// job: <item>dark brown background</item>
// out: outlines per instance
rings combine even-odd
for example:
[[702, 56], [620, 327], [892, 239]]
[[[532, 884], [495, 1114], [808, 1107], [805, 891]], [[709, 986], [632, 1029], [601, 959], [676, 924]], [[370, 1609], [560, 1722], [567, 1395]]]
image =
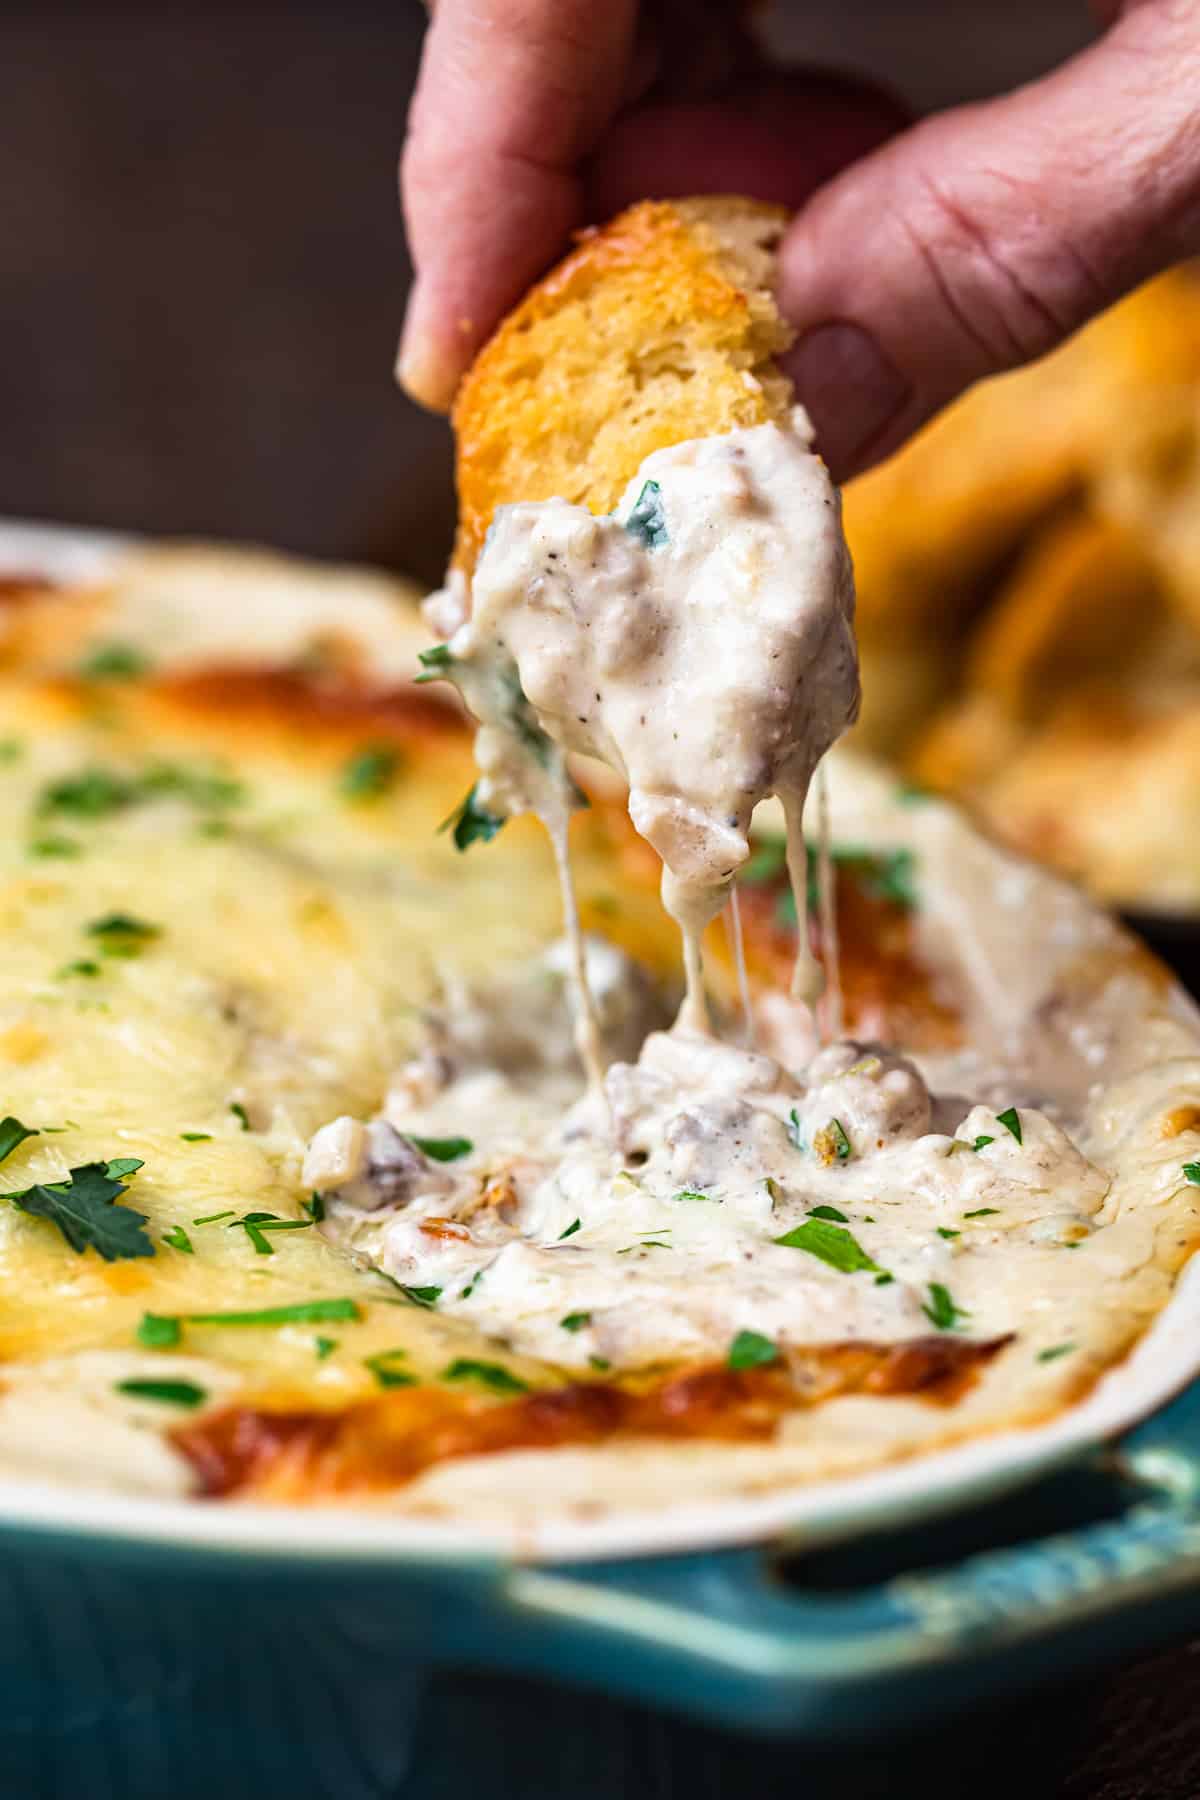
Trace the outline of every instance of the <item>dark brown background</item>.
[[[0, 27], [0, 514], [263, 540], [324, 554], [375, 556], [435, 577], [450, 532], [449, 444], [444, 426], [407, 405], [389, 381], [408, 271], [395, 202], [394, 166], [423, 17], [415, 0], [290, 6], [9, 4]], [[413, 1793], [457, 1792], [467, 1756], [493, 1796], [647, 1797], [839, 1793], [843, 1800], [1021, 1792], [1025, 1800], [1196, 1800], [1200, 1793], [1200, 1660], [1183, 1650], [1087, 1688], [1030, 1696], [1018, 1712], [975, 1720], [898, 1750], [814, 1761], [799, 1750], [763, 1749], [657, 1721], [625, 1707], [466, 1678], [438, 1682], [427, 1713]], [[769, 28], [788, 54], [872, 70], [924, 107], [991, 92], [1046, 67], [1089, 35], [1081, 0], [841, 0], [837, 4], [779, 5]], [[544, 1723], [551, 1712], [559, 1729], [548, 1759]]]

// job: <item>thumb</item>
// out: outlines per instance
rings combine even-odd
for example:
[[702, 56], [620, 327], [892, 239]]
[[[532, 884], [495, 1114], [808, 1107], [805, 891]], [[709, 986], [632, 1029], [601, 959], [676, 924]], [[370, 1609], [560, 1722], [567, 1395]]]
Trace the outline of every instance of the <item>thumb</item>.
[[843, 172], [814, 196], [792, 225], [780, 255], [780, 302], [800, 335], [786, 362], [835, 477], [843, 480], [884, 456], [948, 401], [983, 376], [1038, 357], [1142, 279], [1200, 247], [1200, 10], [1192, 0], [1152, 0], [1126, 13], [1106, 37], [1047, 78], [999, 100], [955, 110], [924, 122]]

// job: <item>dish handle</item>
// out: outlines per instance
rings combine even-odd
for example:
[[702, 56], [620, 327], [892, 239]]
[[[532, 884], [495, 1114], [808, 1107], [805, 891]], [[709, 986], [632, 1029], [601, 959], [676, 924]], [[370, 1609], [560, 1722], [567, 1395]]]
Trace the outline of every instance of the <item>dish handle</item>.
[[[1079, 1673], [1200, 1625], [1200, 1388], [1198, 1383], [1124, 1441], [1035, 1489], [988, 1508], [982, 1542], [1008, 1537], [1005, 1547], [958, 1550], [980, 1513], [795, 1556], [769, 1546], [555, 1569], [514, 1569], [501, 1590], [508, 1614], [504, 1661], [739, 1726], [836, 1737], [862, 1728], [865, 1705], [874, 1725], [912, 1720], [978, 1696], [1029, 1687], [1057, 1666]], [[1045, 1519], [1089, 1517], [1091, 1522], [1046, 1528]]]

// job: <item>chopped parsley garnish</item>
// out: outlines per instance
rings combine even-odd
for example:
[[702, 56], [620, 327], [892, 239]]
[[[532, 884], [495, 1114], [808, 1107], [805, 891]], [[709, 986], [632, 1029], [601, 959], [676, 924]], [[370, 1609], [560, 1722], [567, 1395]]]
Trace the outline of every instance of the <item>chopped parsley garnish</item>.
[[354, 1321], [361, 1318], [361, 1307], [349, 1297], [302, 1302], [255, 1310], [170, 1315], [144, 1314], [137, 1330], [138, 1341], [145, 1347], [166, 1348], [179, 1344], [183, 1324], [241, 1327], [267, 1327], [294, 1324], [312, 1324]]
[[1182, 1173], [1188, 1182], [1195, 1185], [1200, 1185], [1200, 1163], [1193, 1162], [1182, 1164]]
[[89, 680], [116, 679], [133, 679], [145, 673], [149, 666], [147, 658], [134, 646], [115, 642], [95, 647], [78, 665], [78, 675]]
[[144, 1163], [142, 1159], [125, 1157], [108, 1160], [104, 1166], [105, 1173], [109, 1179], [120, 1180], [135, 1173], [143, 1167]]
[[719, 1204], [723, 1203], [718, 1196], [691, 1189], [682, 1189], [675, 1192], [671, 1197], [674, 1202], [706, 1202]]
[[97, 767], [50, 783], [43, 789], [36, 810], [42, 816], [58, 813], [79, 818], [96, 819], [108, 816], [130, 805], [137, 797], [136, 785], [125, 776]]
[[187, 1142], [198, 1142], [211, 1141], [212, 1134], [201, 1132], [183, 1132], [179, 1134], [181, 1140]]
[[396, 747], [384, 744], [366, 745], [351, 757], [341, 771], [338, 782], [339, 790], [343, 797], [353, 800], [377, 799], [389, 790], [400, 771], [402, 758]]
[[139, 955], [147, 944], [162, 935], [162, 927], [126, 913], [114, 911], [91, 922], [85, 927], [86, 934], [98, 940], [103, 956], [128, 959]]
[[804, 1250], [842, 1272], [864, 1271], [881, 1274], [879, 1266], [863, 1249], [851, 1233], [839, 1225], [815, 1218], [810, 1218], [786, 1234], [774, 1240], [779, 1245]]
[[191, 1221], [194, 1226], [200, 1226], [235, 1217], [233, 1209], [228, 1209], [212, 1215], [206, 1215], [194, 1218]]
[[40, 1134], [37, 1128], [27, 1127], [13, 1116], [8, 1114], [0, 1123], [0, 1161], [4, 1160], [18, 1148], [21, 1143]]
[[1076, 1344], [1068, 1342], [1046, 1348], [1037, 1353], [1036, 1360], [1040, 1363], [1053, 1361], [1076, 1350]]
[[840, 1121], [834, 1117], [815, 1133], [813, 1139], [813, 1148], [821, 1161], [827, 1164], [835, 1161], [844, 1162], [852, 1157], [852, 1145]]
[[248, 1133], [251, 1129], [250, 1122], [245, 1107], [239, 1102], [234, 1101], [229, 1106], [229, 1111], [239, 1122], [242, 1130]]
[[625, 529], [639, 540], [646, 550], [656, 550], [666, 546], [670, 540], [661, 498], [660, 483], [649, 479], [644, 485], [625, 523]]
[[593, 1354], [588, 1357], [589, 1366], [601, 1373], [611, 1370], [612, 1365], [610, 1360], [598, 1355]]
[[506, 820], [490, 813], [477, 802], [477, 787], [473, 786], [459, 806], [438, 827], [439, 834], [452, 829], [452, 841], [460, 852], [466, 851], [475, 842], [490, 842], [502, 828]]
[[61, 966], [57, 973], [57, 978], [61, 979], [73, 976], [84, 978], [98, 978], [102, 972], [100, 964], [91, 959], [75, 959]]
[[780, 1353], [774, 1342], [765, 1336], [752, 1330], [740, 1330], [733, 1339], [729, 1348], [727, 1362], [731, 1369], [740, 1370], [769, 1365], [779, 1360]]
[[937, 1234], [944, 1239], [949, 1240], [957, 1239], [961, 1234], [959, 1230], [943, 1227], [936, 1227]]
[[425, 672], [415, 678], [415, 685], [444, 678], [445, 673], [454, 663], [455, 659], [447, 644], [441, 643], [419, 652], [418, 659]]
[[180, 1321], [176, 1316], [155, 1314], [148, 1312], [143, 1315], [136, 1332], [137, 1340], [146, 1348], [170, 1348], [178, 1344], [181, 1337]]
[[393, 1348], [378, 1352], [364, 1359], [364, 1365], [372, 1374], [379, 1387], [386, 1389], [412, 1386], [417, 1385], [416, 1378], [411, 1372], [396, 1366], [408, 1357], [404, 1348]]
[[314, 1224], [322, 1223], [326, 1216], [325, 1202], [322, 1194], [318, 1191], [314, 1190], [307, 1201], [301, 1199], [300, 1206], [307, 1213]]
[[895, 1278], [890, 1272], [881, 1272], [874, 1277], [874, 1285], [878, 1287], [892, 1284]]
[[971, 1147], [973, 1151], [978, 1152], [988, 1145], [995, 1141], [994, 1136], [988, 1135], [981, 1135], [976, 1137]]
[[82, 846], [74, 840], [58, 835], [45, 835], [31, 840], [28, 846], [28, 854], [33, 857], [44, 859], [70, 859], [78, 857], [82, 854]]
[[796, 1108], [792, 1108], [789, 1112], [787, 1123], [787, 1134], [790, 1141], [797, 1150], [804, 1152], [808, 1149], [803, 1136], [801, 1124]]
[[502, 1365], [468, 1358], [456, 1358], [442, 1373], [442, 1379], [449, 1382], [476, 1381], [495, 1394], [517, 1394], [529, 1392], [528, 1384]]
[[1016, 1107], [1011, 1107], [1002, 1112], [996, 1114], [997, 1122], [1005, 1127], [1019, 1144], [1022, 1144], [1022, 1128]]
[[964, 1213], [963, 1217], [966, 1219], [972, 1219], [997, 1215], [999, 1210], [993, 1207], [984, 1207]]
[[459, 1298], [464, 1300], [472, 1296], [482, 1277], [485, 1269], [481, 1268], [474, 1273], [466, 1286], [460, 1290]]
[[339, 1341], [319, 1334], [314, 1341], [314, 1349], [318, 1361], [323, 1361], [337, 1349]]
[[62, 1182], [36, 1184], [28, 1189], [0, 1196], [31, 1216], [42, 1218], [55, 1225], [72, 1248], [81, 1254], [91, 1247], [107, 1261], [156, 1255], [156, 1247], [143, 1229], [147, 1216], [115, 1202], [127, 1189], [122, 1177], [143, 1166], [137, 1159], [117, 1159], [108, 1163], [96, 1162], [73, 1168]]
[[302, 1220], [286, 1219], [272, 1213], [263, 1211], [253, 1211], [233, 1220], [227, 1229], [243, 1229], [258, 1255], [274, 1255], [274, 1249], [268, 1240], [267, 1233], [310, 1229], [314, 1222], [311, 1218]]
[[192, 1382], [185, 1380], [161, 1380], [137, 1378], [131, 1378], [115, 1383], [116, 1390], [133, 1398], [149, 1400], [191, 1409], [201, 1406], [208, 1398], [207, 1390]]
[[411, 1303], [426, 1309], [434, 1309], [443, 1291], [442, 1286], [410, 1286], [400, 1283], [396, 1283], [400, 1290]]
[[577, 1217], [559, 1236], [558, 1241], [562, 1241], [572, 1236], [581, 1229], [581, 1220]]
[[957, 1307], [948, 1289], [941, 1283], [931, 1283], [929, 1287], [930, 1301], [921, 1308], [925, 1315], [938, 1330], [949, 1331], [957, 1328], [959, 1321], [970, 1316], [968, 1312]]
[[166, 794], [184, 800], [200, 809], [220, 810], [239, 804], [246, 796], [245, 785], [239, 780], [218, 770], [191, 767], [173, 763], [158, 763], [143, 773], [135, 799], [150, 798]]
[[566, 1314], [560, 1321], [561, 1328], [573, 1334], [591, 1324], [593, 1315], [588, 1310]]
[[470, 1154], [474, 1148], [473, 1141], [462, 1137], [435, 1138], [407, 1134], [411, 1143], [426, 1157], [439, 1162], [451, 1162]]
[[190, 1255], [194, 1253], [194, 1248], [186, 1230], [180, 1225], [176, 1225], [163, 1235], [162, 1241], [169, 1246], [185, 1254]]
[[815, 1218], [829, 1220], [840, 1223], [848, 1223], [848, 1216], [835, 1207], [827, 1204], [822, 1204], [811, 1209], [811, 1216]]

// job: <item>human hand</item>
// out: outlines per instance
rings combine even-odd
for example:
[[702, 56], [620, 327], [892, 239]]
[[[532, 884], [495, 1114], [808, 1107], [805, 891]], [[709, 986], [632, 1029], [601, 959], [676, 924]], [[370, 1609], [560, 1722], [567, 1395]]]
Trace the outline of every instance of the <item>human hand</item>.
[[[429, 31], [402, 164], [402, 187], [417, 275], [402, 342], [399, 375], [413, 397], [440, 409], [450, 403], [459, 376], [501, 315], [561, 251], [572, 228], [647, 195], [742, 191], [800, 209], [780, 250], [780, 303], [799, 335], [785, 363], [817, 428], [818, 446], [840, 480], [878, 460], [975, 379], [1040, 355], [1135, 283], [1200, 248], [1200, 0], [1093, 0], [1107, 35], [1049, 76], [1000, 99], [944, 112], [894, 135], [903, 115], [878, 91], [823, 76], [771, 73], [759, 63], [729, 0], [659, 0], [652, 9], [621, 0], [439, 0]], [[716, 67], [734, 75], [720, 99], [702, 99]], [[659, 47], [687, 45], [685, 58]]]

